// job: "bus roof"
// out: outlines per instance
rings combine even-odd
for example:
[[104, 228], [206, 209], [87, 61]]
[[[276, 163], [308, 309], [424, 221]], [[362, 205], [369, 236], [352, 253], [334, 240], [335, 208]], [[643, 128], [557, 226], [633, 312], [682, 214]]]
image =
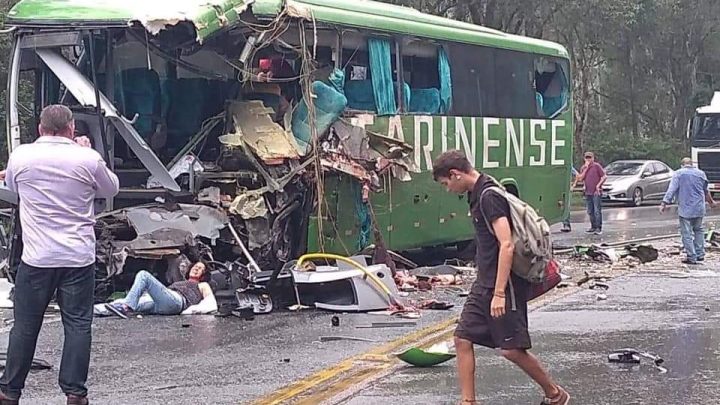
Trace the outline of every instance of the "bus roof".
[[421, 37], [495, 47], [567, 58], [568, 54], [563, 46], [549, 41], [508, 34], [485, 27], [422, 13], [412, 8], [365, 0], [145, 0], [21, 0], [8, 12], [6, 26], [30, 26], [101, 25], [126, 25], [134, 21], [140, 22], [152, 33], [156, 33], [168, 26], [183, 21], [191, 21], [196, 28], [198, 41], [202, 41], [221, 30], [238, 22], [240, 14], [249, 7], [255, 16], [262, 18], [273, 18], [284, 11], [291, 16], [312, 18], [320, 23], [350, 26], [391, 33], [408, 33]]

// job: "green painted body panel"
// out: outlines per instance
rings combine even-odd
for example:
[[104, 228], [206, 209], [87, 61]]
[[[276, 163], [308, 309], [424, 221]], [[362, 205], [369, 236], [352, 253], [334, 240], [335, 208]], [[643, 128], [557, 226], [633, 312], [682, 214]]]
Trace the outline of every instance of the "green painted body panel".
[[[447, 193], [442, 186], [432, 180], [431, 161], [444, 150], [456, 148], [472, 152], [474, 132], [475, 166], [507, 184], [516, 183], [521, 198], [530, 204], [551, 223], [559, 222], [567, 214], [569, 198], [568, 192], [571, 179], [570, 164], [572, 157], [572, 112], [568, 110], [554, 120], [403, 116], [394, 118], [374, 117], [374, 123], [367, 128], [379, 133], [404, 140], [412, 145], [421, 173], [412, 173], [412, 181], [404, 182], [388, 177], [383, 178], [383, 191], [369, 195], [378, 223], [388, 249], [403, 250], [426, 246], [445, 245], [472, 239], [473, 233], [466, 196]], [[323, 246], [325, 251], [344, 254], [356, 253], [360, 227], [356, 208], [359, 195], [353, 188], [354, 179], [348, 176], [328, 175], [325, 189], [331, 216], [323, 214]], [[317, 216], [309, 228], [310, 251], [320, 250]], [[402, 137], [396, 125], [399, 119], [402, 129]]]
[[198, 41], [201, 41], [222, 29], [237, 24], [240, 14], [246, 7], [247, 0], [182, 0], [162, 2], [158, 1], [123, 0], [21, 0], [8, 13], [6, 25], [37, 26], [79, 25], [86, 23], [117, 25], [126, 25], [133, 21], [187, 20], [192, 22], [196, 28]]
[[[378, 225], [389, 248], [397, 250], [453, 243], [472, 239], [473, 232], [465, 196], [450, 195], [432, 180], [430, 163], [441, 151], [457, 147], [475, 155], [475, 166], [496, 177], [518, 185], [520, 196], [536, 208], [551, 222], [557, 222], [567, 213], [572, 147], [572, 109], [553, 120], [510, 120], [491, 118], [467, 118], [416, 116], [379, 117], [364, 115], [366, 128], [401, 139], [413, 146], [420, 173], [411, 173], [412, 181], [406, 183], [390, 177], [382, 178], [383, 190], [370, 196]], [[88, 24], [114, 26], [123, 26], [135, 21], [189, 20], [196, 26], [198, 40], [202, 41], [223, 29], [242, 23], [238, 14], [249, 5], [253, 14], [262, 19], [273, 19], [287, 7], [288, 14], [297, 16], [310, 15], [319, 23], [357, 28], [361, 31], [411, 35], [445, 41], [466, 43], [567, 58], [567, 51], [560, 45], [551, 42], [507, 34], [483, 27], [421, 13], [413, 9], [371, 1], [325, 0], [175, 0], [159, 1], [121, 0], [20, 0], [7, 15], [6, 26], [55, 27]], [[328, 215], [323, 215], [323, 237], [319, 238], [318, 217], [312, 218], [309, 228], [309, 251], [323, 250], [347, 255], [357, 251], [360, 225], [357, 213], [359, 195], [355, 179], [328, 173], [325, 186]], [[516, 145], [510, 139], [519, 139]]]
[[[253, 2], [246, 0], [180, 0], [169, 2], [130, 0], [22, 0], [8, 12], [7, 25], [23, 25], [36, 26], [46, 24], [55, 26], [65, 24], [80, 24], [84, 22], [124, 24], [137, 20], [161, 20], [175, 18], [192, 21], [196, 25], [200, 42], [221, 29], [238, 23], [238, 10], [244, 9], [247, 3], [251, 3], [252, 12], [257, 16], [273, 18], [279, 14], [283, 7], [283, 2], [278, 0], [257, 0]], [[434, 39], [490, 46], [562, 57], [567, 57], [567, 50], [560, 45], [547, 41], [513, 35], [471, 24], [421, 13], [415, 9], [371, 1], [319, 0], [305, 0], [299, 1], [287, 0], [289, 10], [297, 10], [299, 14], [312, 15], [317, 23], [336, 24], [392, 33], [409, 34]]]

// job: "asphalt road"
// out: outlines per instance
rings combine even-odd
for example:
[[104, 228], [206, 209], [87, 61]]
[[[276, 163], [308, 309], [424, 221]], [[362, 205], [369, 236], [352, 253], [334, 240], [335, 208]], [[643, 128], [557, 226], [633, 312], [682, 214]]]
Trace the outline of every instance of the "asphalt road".
[[[331, 327], [331, 313], [308, 311], [299, 313], [277, 312], [248, 321], [210, 316], [147, 317], [125, 321], [113, 318], [96, 319], [93, 328], [94, 339], [89, 386], [91, 399], [100, 404], [234, 404], [247, 402], [285, 387], [290, 383], [415, 330], [450, 318], [459, 312], [460, 306], [448, 311], [426, 311], [414, 328], [357, 329], [356, 325], [392, 320], [385, 316], [364, 314], [340, 314], [340, 327]], [[656, 315], [666, 320], [670, 310], [687, 311], [716, 292], [710, 286], [717, 286], [717, 278], [703, 279], [701, 291], [686, 292], [672, 287], [670, 280], [657, 287], [672, 293], [677, 307], [682, 296], [692, 300], [687, 308], [661, 307], [651, 310], [641, 297], [633, 298], [631, 293], [643, 293], [632, 287], [633, 283], [649, 282], [647, 277], [618, 282], [624, 287], [613, 288], [613, 294], [627, 288], [627, 292], [604, 303], [595, 303], [593, 294], [560, 303], [533, 315], [533, 326], [540, 332], [535, 335], [537, 347], [563, 381], [581, 370], [578, 362], [588, 361], [597, 372], [606, 370], [600, 353], [607, 348], [637, 344], [662, 353], [670, 353], [662, 343], [669, 333], [659, 326], [652, 330], [637, 330], [638, 321], [647, 322]], [[367, 391], [353, 400], [355, 405], [365, 397], [375, 398], [379, 395], [398, 395], [397, 403], [411, 403], [413, 397], [434, 403], [452, 398], [455, 378], [451, 364], [443, 368], [424, 370], [406, 369], [394, 379], [378, 382], [380, 391]], [[671, 213], [659, 218], [655, 207], [635, 209], [607, 210], [606, 235], [598, 237], [584, 235], [579, 214], [572, 234], [555, 234], [559, 243], [570, 244], [612, 239], [614, 234], [629, 238], [643, 237], [650, 232], [666, 234], [677, 229], [675, 215]], [[56, 384], [63, 336], [61, 324], [50, 317], [41, 334], [36, 355], [54, 365], [52, 370], [31, 372], [24, 397], [30, 404], [63, 404], [64, 400]], [[521, 403], [535, 395], [532, 386], [510, 369], [499, 374], [515, 382], [511, 391], [516, 392]], [[317, 342], [322, 335], [345, 335], [369, 338], [376, 342]], [[607, 330], [610, 336], [598, 352], [590, 348], [602, 334], [582, 334], [593, 330], [599, 319], [599, 331]], [[0, 328], [0, 348], [6, 349], [9, 327]], [[482, 361], [501, 366], [501, 359], [486, 354]], [[677, 288], [698, 284], [698, 279], [680, 280]], [[617, 374], [621, 380], [647, 371]], [[702, 363], [712, 353], [705, 353], [691, 364]], [[637, 334], [651, 340], [634, 343]], [[659, 294], [649, 302], [662, 302], [663, 295]], [[569, 386], [578, 393], [580, 385], [570, 382]], [[501, 380], [489, 375], [490, 385]], [[12, 315], [3, 310], [4, 319]], [[561, 353], [564, 346], [570, 347], [566, 353]], [[498, 389], [485, 391], [489, 396]], [[603, 305], [619, 305], [609, 309]], [[446, 299], [458, 300], [455, 295]], [[547, 326], [547, 330], [535, 326]]]
[[[642, 272], [611, 281], [607, 301], [597, 301], [596, 291], [586, 290], [555, 302], [530, 314], [531, 333], [535, 352], [559, 382], [567, 388], [573, 397], [573, 404], [591, 405], [616, 404], [720, 404], [720, 301], [716, 298], [720, 277], [715, 263], [711, 266], [693, 270], [686, 274], [671, 272]], [[358, 405], [382, 403], [403, 404], [457, 404], [459, 398], [455, 372], [455, 361], [431, 368], [416, 368], [408, 366], [370, 385], [341, 404]], [[476, 348], [478, 399], [485, 404], [539, 404], [542, 393], [525, 375], [492, 350]], [[647, 359], [634, 366], [611, 364], [606, 360], [609, 352], [627, 347], [656, 353], [663, 358], [667, 373], [661, 374]]]
[[[553, 243], [557, 246], [570, 246], [581, 244], [611, 242], [626, 240], [631, 240], [679, 233], [679, 226], [676, 206], [670, 206], [665, 213], [660, 214], [657, 206], [645, 206], [634, 208], [621, 207], [617, 208], [604, 208], [603, 213], [603, 235], [586, 234], [585, 230], [590, 227], [586, 212], [580, 211], [574, 211], [571, 216], [571, 223], [572, 233], [561, 233], [562, 224], [556, 224], [551, 227], [553, 234]], [[705, 222], [706, 229], [715, 228], [720, 228], [720, 208], [709, 210]]]

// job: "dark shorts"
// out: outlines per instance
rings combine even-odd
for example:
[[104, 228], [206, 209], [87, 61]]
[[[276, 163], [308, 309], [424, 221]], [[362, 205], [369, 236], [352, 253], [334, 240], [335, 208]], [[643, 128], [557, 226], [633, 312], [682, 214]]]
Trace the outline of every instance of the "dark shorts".
[[509, 287], [506, 293], [506, 315], [496, 319], [491, 316], [490, 307], [493, 296], [493, 289], [487, 288], [474, 288], [468, 297], [461, 314], [454, 335], [458, 337], [489, 348], [514, 349], [531, 349], [531, 342], [528, 330], [527, 309], [527, 301], [528, 289], [515, 287], [515, 310], [512, 310], [511, 296]]

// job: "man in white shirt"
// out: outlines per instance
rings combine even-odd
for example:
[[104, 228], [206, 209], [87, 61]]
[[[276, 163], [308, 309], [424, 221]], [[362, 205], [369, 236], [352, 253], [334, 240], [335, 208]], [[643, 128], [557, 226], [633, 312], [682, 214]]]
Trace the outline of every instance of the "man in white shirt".
[[74, 137], [75, 126], [71, 110], [62, 105], [49, 105], [40, 114], [39, 137], [34, 143], [21, 145], [11, 154], [5, 173], [6, 186], [18, 194], [20, 219], [22, 230], [23, 251], [15, 282], [14, 315], [15, 322], [10, 334], [6, 367], [0, 381], [0, 405], [17, 404], [30, 368], [45, 310], [55, 293], [60, 307], [65, 336], [62, 359], [59, 375], [59, 384], [66, 396], [68, 405], [88, 405], [86, 383], [90, 358], [94, 287], [95, 259], [96, 254], [94, 198], [111, 198], [119, 192], [119, 182], [96, 151], [91, 148], [87, 137]]

